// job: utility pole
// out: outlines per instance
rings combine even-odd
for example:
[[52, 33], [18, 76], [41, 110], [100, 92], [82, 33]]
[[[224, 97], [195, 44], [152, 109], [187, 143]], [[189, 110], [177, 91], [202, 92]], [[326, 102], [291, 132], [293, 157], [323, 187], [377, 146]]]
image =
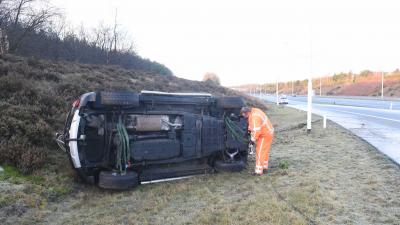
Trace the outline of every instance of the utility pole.
[[312, 112], [312, 75], [309, 75], [308, 82], [307, 102], [307, 132], [309, 133], [311, 132], [311, 128]]
[[308, 82], [307, 101], [307, 133], [309, 133], [311, 132], [311, 128], [312, 114], [312, 24], [310, 24], [310, 62], [309, 75]]
[[319, 83], [320, 88], [319, 93], [320, 91], [320, 97], [322, 94], [322, 77], [320, 77], [320, 85]]
[[291, 93], [292, 91], [292, 96], [294, 96], [294, 81], [292, 79], [292, 90]]
[[279, 92], [279, 88], [278, 84], [279, 86], [278, 81], [277, 79], [276, 84], [276, 104], [279, 105], [279, 96], [278, 98]]
[[384, 97], [384, 89], [383, 91], [384, 85], [384, 73], [382, 70], [381, 75], [381, 97], [382, 101]]

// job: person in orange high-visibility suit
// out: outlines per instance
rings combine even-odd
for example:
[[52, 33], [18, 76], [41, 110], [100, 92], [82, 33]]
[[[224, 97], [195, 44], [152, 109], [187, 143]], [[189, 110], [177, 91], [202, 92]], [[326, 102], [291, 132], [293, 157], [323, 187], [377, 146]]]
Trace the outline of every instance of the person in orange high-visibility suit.
[[244, 107], [240, 110], [243, 117], [248, 119], [248, 129], [251, 133], [251, 141], [256, 144], [256, 155], [255, 174], [259, 175], [263, 174], [264, 170], [267, 171], [268, 169], [269, 152], [271, 147], [274, 135], [274, 129], [272, 124], [266, 114], [262, 110], [255, 108]]

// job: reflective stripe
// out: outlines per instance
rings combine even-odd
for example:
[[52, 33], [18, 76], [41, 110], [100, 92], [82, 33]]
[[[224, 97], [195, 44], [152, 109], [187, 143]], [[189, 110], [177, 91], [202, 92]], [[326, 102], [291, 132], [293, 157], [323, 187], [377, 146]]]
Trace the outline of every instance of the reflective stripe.
[[274, 128], [268, 124], [269, 119], [266, 115], [266, 119], [265, 124], [271, 134], [275, 133], [274, 132]]
[[256, 168], [255, 173], [260, 174], [262, 174], [263, 170], [259, 170], [257, 169]]
[[264, 168], [261, 166], [256, 166], [256, 168], [260, 169]]
[[262, 119], [263, 122], [262, 123], [259, 127], [256, 127], [255, 122], [255, 120], [253, 120], [253, 131], [257, 131], [261, 130], [262, 126], [264, 126], [264, 124], [272, 135], [274, 132], [274, 128], [269, 125], [268, 123], [269, 119], [267, 115], [261, 115], [258, 113], [253, 113], [252, 116], [257, 116], [261, 119]]
[[259, 149], [258, 159], [258, 163], [259, 161], [261, 164], [260, 159], [261, 153], [264, 140], [264, 138], [262, 138], [261, 143], [259, 147], [260, 151]]
[[264, 164], [263, 169], [268, 169], [268, 161], [264, 161]]

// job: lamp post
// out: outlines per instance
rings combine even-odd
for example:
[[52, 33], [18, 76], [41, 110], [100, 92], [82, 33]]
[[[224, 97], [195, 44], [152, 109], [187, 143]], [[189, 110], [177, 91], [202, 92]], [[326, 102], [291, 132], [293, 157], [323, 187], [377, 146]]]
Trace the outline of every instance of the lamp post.
[[312, 117], [312, 24], [310, 23], [310, 64], [308, 82], [307, 101], [307, 133], [309, 133], [311, 132], [312, 124], [311, 125]]
[[277, 79], [276, 84], [276, 104], [279, 105], [279, 96], [278, 98], [279, 92], [279, 88], [278, 84], [279, 86], [278, 81]]
[[384, 73], [382, 70], [381, 75], [381, 97], [382, 101], [384, 97], [384, 88], [383, 90], [384, 86]]
[[319, 93], [321, 97], [322, 93], [322, 77], [320, 77], [320, 83], [319, 84], [320, 88], [319, 92], [321, 93]]
[[309, 133], [311, 132], [311, 128], [312, 112], [312, 75], [309, 75], [308, 82], [307, 102], [307, 132]]
[[291, 93], [292, 91], [292, 96], [294, 96], [294, 81], [292, 79], [292, 90]]

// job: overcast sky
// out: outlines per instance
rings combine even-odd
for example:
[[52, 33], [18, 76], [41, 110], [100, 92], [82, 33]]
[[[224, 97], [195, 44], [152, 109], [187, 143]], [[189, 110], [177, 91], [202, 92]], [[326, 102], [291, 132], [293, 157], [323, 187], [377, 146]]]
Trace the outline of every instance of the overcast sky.
[[82, 23], [89, 27], [95, 27], [101, 20], [112, 25], [116, 7], [118, 11], [118, 23], [133, 36], [137, 52], [142, 56], [162, 63], [171, 69], [176, 76], [199, 81], [205, 72], [213, 72], [220, 76], [223, 85], [235, 85], [247, 83], [261, 83], [305, 78], [311, 73], [315, 77], [332, 74], [336, 72], [358, 72], [364, 69], [392, 71], [400, 66], [400, 2], [394, 0], [358, 1], [343, 0], [323, 1], [310, 1], [224, 0], [167, 0], [52, 0], [53, 4], [64, 9], [68, 21], [77, 26]]

